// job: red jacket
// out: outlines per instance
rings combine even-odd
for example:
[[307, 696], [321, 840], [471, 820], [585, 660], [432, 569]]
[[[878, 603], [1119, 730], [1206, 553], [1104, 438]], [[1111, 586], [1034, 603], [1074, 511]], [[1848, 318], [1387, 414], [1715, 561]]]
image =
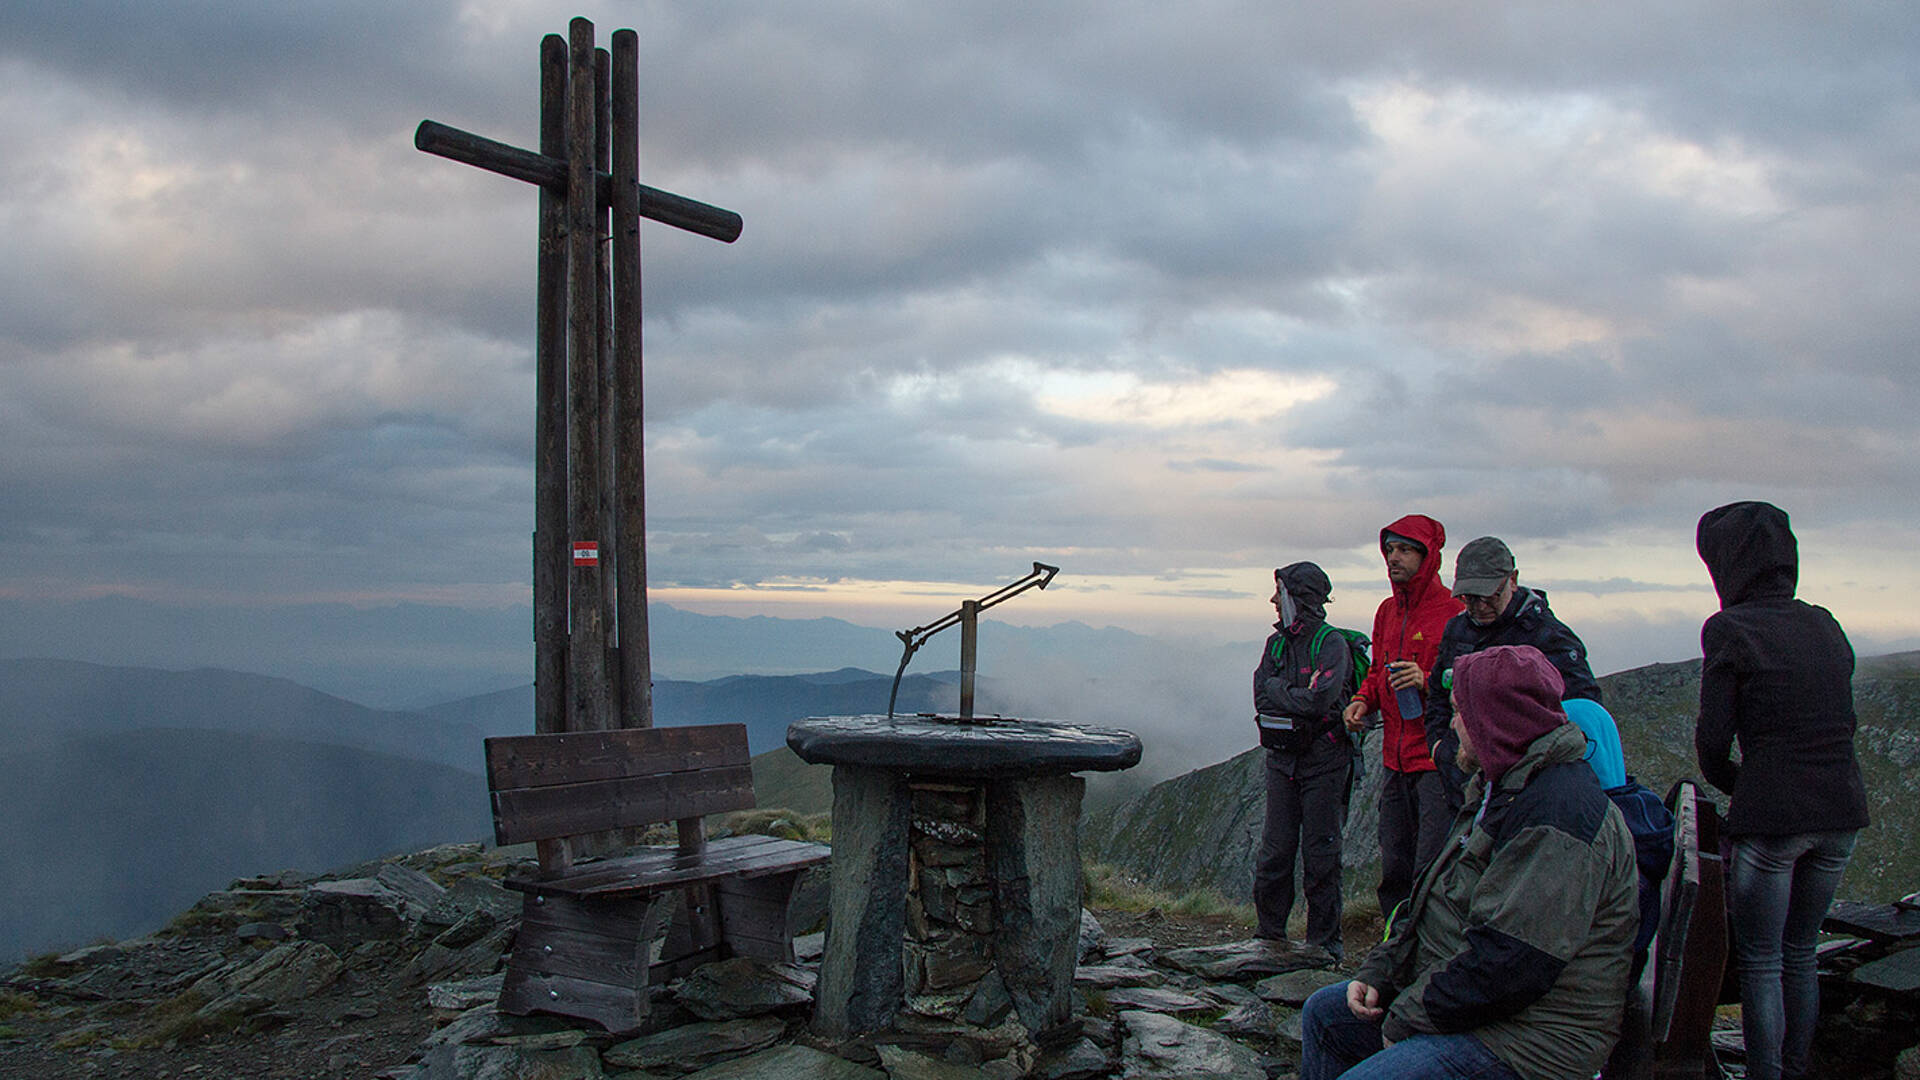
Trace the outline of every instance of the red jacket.
[[1447, 620], [1465, 609], [1440, 579], [1445, 532], [1440, 522], [1421, 514], [1404, 516], [1382, 530], [1382, 551], [1386, 534], [1391, 532], [1423, 544], [1428, 549], [1419, 570], [1408, 583], [1394, 585], [1394, 594], [1379, 604], [1373, 624], [1371, 668], [1354, 697], [1370, 710], [1379, 709], [1383, 718], [1382, 759], [1387, 768], [1402, 772], [1431, 771], [1436, 767], [1429, 753], [1423, 721], [1403, 719], [1387, 680], [1387, 664], [1400, 660], [1414, 660], [1424, 673], [1431, 673]]

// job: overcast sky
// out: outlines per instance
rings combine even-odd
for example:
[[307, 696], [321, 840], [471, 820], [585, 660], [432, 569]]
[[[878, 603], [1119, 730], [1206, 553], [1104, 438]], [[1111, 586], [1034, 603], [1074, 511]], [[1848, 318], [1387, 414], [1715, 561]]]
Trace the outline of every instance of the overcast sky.
[[1732, 498], [1771, 499], [1792, 513], [1803, 550], [1802, 595], [1833, 608], [1863, 653], [1920, 645], [1915, 363], [1920, 337], [1920, 9], [1911, 4], [968, 3], [240, 2], [71, 3], [0, 5], [0, 597], [46, 601], [123, 594], [186, 607], [415, 602], [489, 608], [526, 603], [531, 515], [534, 190], [412, 149], [412, 129], [426, 117], [522, 146], [537, 145], [538, 41], [578, 15], [641, 35], [642, 180], [740, 212], [746, 232], [731, 246], [650, 224], [644, 228], [650, 566], [655, 598], [711, 614], [836, 615], [875, 626], [915, 626], [1046, 561], [1064, 568], [1054, 587], [998, 609], [1004, 618], [1258, 639], [1275, 564], [1315, 558], [1335, 577], [1337, 619], [1363, 626], [1386, 587], [1374, 541], [1389, 519], [1418, 510], [1446, 523], [1450, 552], [1475, 535], [1500, 534], [1607, 670], [1697, 654], [1698, 623], [1717, 606], [1691, 543], [1698, 514]]

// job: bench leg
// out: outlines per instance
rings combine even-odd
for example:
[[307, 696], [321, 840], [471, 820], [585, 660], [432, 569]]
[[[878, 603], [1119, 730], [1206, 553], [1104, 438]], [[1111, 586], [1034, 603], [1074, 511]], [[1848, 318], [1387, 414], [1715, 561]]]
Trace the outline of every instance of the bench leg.
[[800, 871], [788, 871], [750, 879], [731, 879], [714, 884], [713, 890], [719, 911], [720, 937], [730, 955], [750, 957], [772, 962], [792, 962], [794, 958], [788, 915], [789, 905]]
[[671, 895], [645, 895], [602, 901], [585, 901], [559, 896], [531, 893], [525, 896], [521, 926], [508, 964], [499, 1001], [501, 1012], [517, 1015], [544, 1012], [590, 1020], [616, 1034], [638, 1030], [647, 1015], [651, 943], [659, 934]]

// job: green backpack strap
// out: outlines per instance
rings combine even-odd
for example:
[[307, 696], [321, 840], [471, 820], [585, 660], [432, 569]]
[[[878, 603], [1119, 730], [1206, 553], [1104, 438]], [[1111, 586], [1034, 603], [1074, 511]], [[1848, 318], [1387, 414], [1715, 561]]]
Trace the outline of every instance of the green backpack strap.
[[1319, 650], [1324, 640], [1335, 629], [1328, 623], [1323, 621], [1316, 629], [1310, 641], [1310, 664], [1317, 666]]

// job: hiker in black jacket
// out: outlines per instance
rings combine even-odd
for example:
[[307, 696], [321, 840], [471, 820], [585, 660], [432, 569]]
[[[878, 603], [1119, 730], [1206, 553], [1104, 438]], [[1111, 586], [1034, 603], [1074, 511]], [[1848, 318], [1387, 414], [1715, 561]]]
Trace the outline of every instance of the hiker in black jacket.
[[[1855, 654], [1842, 628], [1826, 609], [1797, 600], [1797, 544], [1786, 513], [1768, 503], [1748, 501], [1725, 505], [1703, 515], [1697, 527], [1697, 550], [1709, 570], [1722, 608], [1702, 625], [1703, 665], [1695, 743], [1701, 774], [1732, 798], [1724, 829], [1732, 842], [1730, 909], [1740, 986], [1748, 1077], [1759, 1080], [1810, 1076], [1808, 1056], [1820, 1006], [1815, 964], [1816, 937], [1860, 829], [1868, 824], [1866, 795], [1853, 744], [1856, 724], [1851, 688]], [[1730, 756], [1737, 740], [1742, 761]]]
[[1254, 678], [1254, 702], [1261, 743], [1267, 750], [1265, 771], [1266, 805], [1264, 832], [1255, 860], [1253, 889], [1259, 938], [1284, 940], [1294, 899], [1294, 865], [1300, 848], [1308, 915], [1304, 940], [1342, 958], [1341, 834], [1351, 785], [1354, 751], [1339, 715], [1350, 694], [1351, 650], [1345, 636], [1324, 623], [1324, 608], [1331, 595], [1331, 580], [1314, 562], [1299, 562], [1275, 570], [1274, 606], [1279, 619], [1265, 645]]
[[1583, 642], [1549, 609], [1546, 591], [1520, 586], [1514, 556], [1502, 540], [1488, 535], [1469, 542], [1456, 558], [1453, 595], [1468, 606], [1447, 622], [1429, 679], [1424, 727], [1431, 754], [1445, 782], [1450, 805], [1457, 811], [1461, 804], [1466, 775], [1454, 763], [1457, 741], [1451, 730], [1452, 710], [1449, 694], [1454, 664], [1463, 656], [1501, 645], [1531, 645], [1540, 651], [1560, 674], [1565, 687], [1563, 699], [1601, 700], [1601, 690], [1591, 670]]

